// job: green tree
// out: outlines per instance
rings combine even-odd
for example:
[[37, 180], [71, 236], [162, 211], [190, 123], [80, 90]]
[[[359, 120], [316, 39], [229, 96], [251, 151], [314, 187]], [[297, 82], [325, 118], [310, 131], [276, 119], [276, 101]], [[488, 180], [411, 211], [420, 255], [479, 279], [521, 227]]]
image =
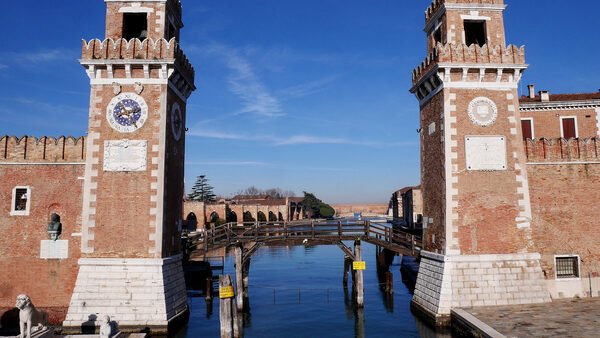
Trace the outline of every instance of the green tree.
[[208, 184], [208, 180], [205, 175], [198, 176], [190, 194], [187, 196], [191, 200], [197, 201], [212, 202], [216, 202], [216, 196], [213, 192], [213, 187]]
[[303, 209], [305, 214], [307, 218], [326, 218], [334, 216], [335, 210], [331, 206], [325, 203], [314, 195], [314, 194], [304, 191], [304, 198], [302, 202]]

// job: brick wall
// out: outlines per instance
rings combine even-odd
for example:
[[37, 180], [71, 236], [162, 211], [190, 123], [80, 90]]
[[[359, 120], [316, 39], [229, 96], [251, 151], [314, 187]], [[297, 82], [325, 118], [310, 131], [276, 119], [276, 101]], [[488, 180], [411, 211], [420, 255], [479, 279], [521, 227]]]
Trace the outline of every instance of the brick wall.
[[59, 162], [80, 162], [85, 159], [85, 137], [74, 138], [61, 136], [57, 138], [49, 137], [43, 137], [39, 138], [28, 136], [18, 137], [5, 135], [0, 138], [0, 161], [5, 162], [46, 162], [50, 163]]
[[561, 137], [561, 117], [576, 117], [576, 123], [579, 138], [592, 137], [600, 136], [598, 120], [598, 114], [595, 108], [576, 109], [544, 110], [521, 110], [521, 118], [533, 118], [534, 137], [539, 138], [543, 137], [550, 138], [556, 138]]
[[447, 128], [449, 121], [444, 120], [444, 101], [448, 100], [448, 109], [453, 103], [441, 91], [421, 108], [421, 187], [423, 202], [423, 224], [424, 230], [423, 241], [424, 249], [433, 252], [443, 252], [446, 243], [445, 224], [446, 208], [445, 210], [446, 193], [445, 176], [446, 178], [444, 140], [445, 134], [450, 132]]
[[[83, 164], [27, 164], [17, 165], [8, 163], [13, 161], [0, 160], [0, 234], [0, 238], [4, 238], [4, 245], [0, 246], [0, 308], [9, 309], [13, 308], [18, 294], [24, 293], [29, 295], [36, 306], [49, 312], [51, 322], [55, 324], [60, 323], [64, 318], [71, 296], [78, 270], [77, 261], [80, 256], [80, 240], [82, 200], [82, 186]], [[47, 231], [47, 224], [52, 213], [57, 213], [61, 216], [62, 230], [61, 240], [68, 240], [68, 259], [52, 259], [46, 260], [40, 258], [40, 241], [49, 239]], [[30, 201], [30, 213], [26, 216], [11, 216], [12, 191], [15, 186], [27, 186], [31, 188]], [[4, 311], [0, 309], [0, 317]]]
[[593, 277], [600, 277], [600, 237], [597, 232], [600, 221], [600, 209], [597, 204], [600, 199], [600, 163], [578, 164], [545, 164], [528, 164], [527, 169], [529, 174], [533, 219], [533, 236], [537, 250], [542, 254], [542, 266], [547, 279], [554, 279], [555, 274], [554, 255], [579, 255], [581, 259], [581, 274], [586, 278], [590, 272]]

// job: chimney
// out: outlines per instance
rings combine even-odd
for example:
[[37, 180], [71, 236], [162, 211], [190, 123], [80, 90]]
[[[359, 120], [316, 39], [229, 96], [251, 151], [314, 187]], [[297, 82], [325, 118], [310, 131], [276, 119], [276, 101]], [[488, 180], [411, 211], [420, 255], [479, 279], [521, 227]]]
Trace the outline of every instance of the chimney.
[[549, 91], [545, 90], [544, 91], [540, 91], [539, 93], [541, 100], [541, 102], [546, 102], [550, 101], [549, 96]]
[[534, 99], [535, 97], [535, 86], [533, 84], [529, 84], [528, 87], [529, 94], [529, 98]]

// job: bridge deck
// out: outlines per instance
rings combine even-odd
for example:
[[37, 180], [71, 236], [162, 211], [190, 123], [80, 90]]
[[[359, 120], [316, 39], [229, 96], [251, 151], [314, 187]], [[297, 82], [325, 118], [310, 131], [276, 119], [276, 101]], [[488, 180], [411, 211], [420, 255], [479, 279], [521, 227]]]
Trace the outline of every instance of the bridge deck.
[[418, 236], [378, 223], [373, 223], [369, 221], [347, 221], [343, 220], [329, 221], [312, 221], [281, 222], [256, 222], [239, 224], [235, 223], [227, 223], [204, 232], [191, 233], [187, 235], [187, 244], [188, 250], [201, 249], [208, 251], [230, 246], [239, 243], [246, 243], [250, 242], [263, 243], [288, 240], [303, 241], [336, 244], [342, 241], [359, 240], [367, 242], [404, 255], [414, 255], [421, 246], [421, 240]]

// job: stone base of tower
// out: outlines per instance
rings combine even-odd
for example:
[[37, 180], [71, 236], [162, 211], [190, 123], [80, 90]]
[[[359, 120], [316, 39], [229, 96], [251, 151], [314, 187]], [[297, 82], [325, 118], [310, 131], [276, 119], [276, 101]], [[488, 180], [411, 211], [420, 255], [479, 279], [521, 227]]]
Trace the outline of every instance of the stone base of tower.
[[117, 323], [120, 330], [124, 332], [151, 332], [155, 334], [165, 334], [178, 322], [186, 322], [189, 315], [184, 277], [181, 261], [181, 255], [171, 257], [154, 259], [128, 258], [119, 259], [107, 258], [83, 258], [79, 260], [79, 271], [66, 318], [63, 324], [63, 332], [68, 333], [94, 330], [93, 326], [99, 326], [105, 315], [110, 316], [111, 320]]
[[412, 303], [413, 310], [436, 326], [449, 326], [451, 309], [484, 306], [525, 304], [550, 302], [551, 298], [540, 265], [540, 255], [536, 253], [516, 254], [462, 255], [443, 255], [422, 251], [420, 265]]

